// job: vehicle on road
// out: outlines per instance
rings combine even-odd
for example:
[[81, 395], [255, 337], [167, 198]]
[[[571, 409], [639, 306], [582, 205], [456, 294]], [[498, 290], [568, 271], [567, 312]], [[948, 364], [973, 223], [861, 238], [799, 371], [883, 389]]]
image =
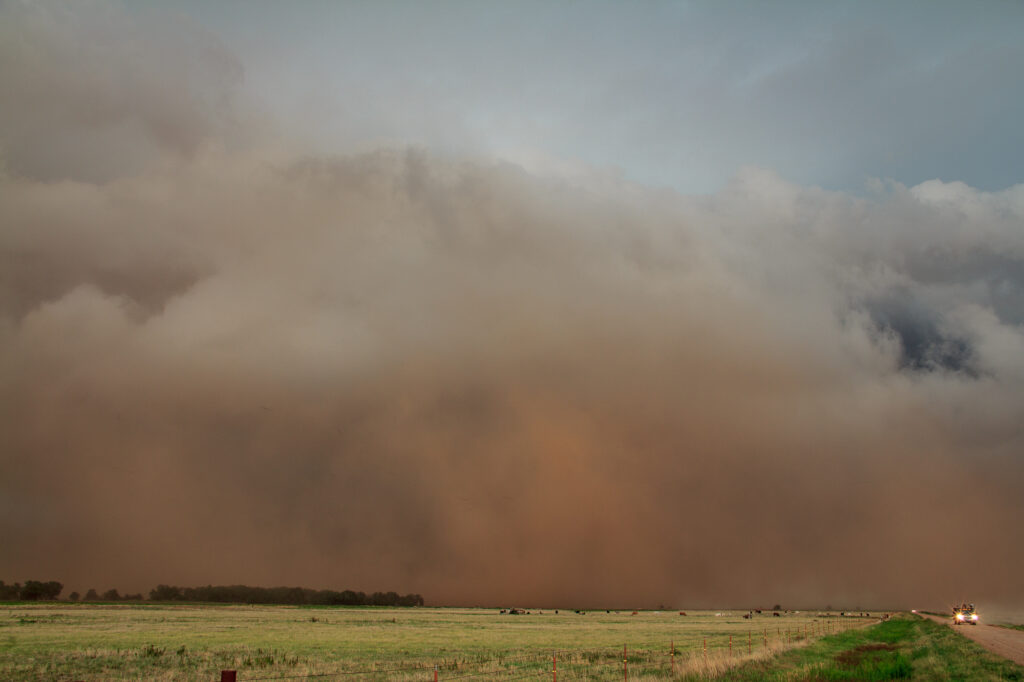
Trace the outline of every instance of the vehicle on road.
[[973, 625], [977, 625], [979, 618], [975, 610], [974, 604], [962, 603], [961, 606], [954, 606], [953, 611], [954, 625], [960, 625], [966, 623]]

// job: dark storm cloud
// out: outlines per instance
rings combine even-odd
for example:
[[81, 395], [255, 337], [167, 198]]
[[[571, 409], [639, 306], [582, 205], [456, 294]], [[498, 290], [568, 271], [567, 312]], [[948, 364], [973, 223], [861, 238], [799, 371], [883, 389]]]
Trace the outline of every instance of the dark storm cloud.
[[[958, 183], [890, 184], [864, 199], [788, 183], [769, 170], [746, 169], [718, 194], [694, 198], [596, 176], [539, 178], [515, 166], [400, 149], [321, 158], [201, 144], [186, 150], [156, 145], [158, 163], [99, 184], [78, 178], [53, 183], [21, 171], [0, 179], [0, 288], [0, 576], [58, 578], [79, 588], [114, 584], [131, 592], [157, 584], [251, 583], [419, 592], [435, 603], [653, 604], [939, 602], [961, 594], [1020, 601], [1023, 437], [1024, 338], [1015, 314], [1024, 255], [1024, 186], [987, 194]], [[950, 497], [966, 489], [976, 503], [956, 507]], [[28, 145], [18, 167], [37, 167]], [[972, 554], [949, 551], [969, 537]]]
[[909, 300], [897, 291], [890, 298], [868, 302], [867, 308], [872, 319], [882, 332], [894, 334], [900, 342], [900, 367], [908, 369], [930, 371], [936, 370], [959, 371], [976, 374], [972, 364], [972, 348], [966, 339], [944, 334], [940, 327], [941, 315], [933, 311], [920, 308], [915, 300]]

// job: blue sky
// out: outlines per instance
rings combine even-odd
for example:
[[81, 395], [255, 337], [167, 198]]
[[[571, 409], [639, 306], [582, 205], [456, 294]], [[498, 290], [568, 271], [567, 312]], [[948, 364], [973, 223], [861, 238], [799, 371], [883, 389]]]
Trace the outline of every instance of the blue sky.
[[959, 180], [982, 189], [1000, 189], [1024, 180], [1023, 91], [1019, 74], [1024, 58], [1024, 4], [996, 2], [587, 3], [201, 2], [153, 3], [151, 9], [183, 14], [217, 35], [244, 66], [246, 86], [260, 99], [285, 135], [323, 153], [382, 144], [415, 144], [440, 153], [493, 155], [514, 160], [554, 159], [606, 168], [638, 182], [700, 193], [716, 190], [746, 164], [769, 168], [796, 182], [859, 192], [870, 178], [887, 178], [911, 185], [930, 179]]

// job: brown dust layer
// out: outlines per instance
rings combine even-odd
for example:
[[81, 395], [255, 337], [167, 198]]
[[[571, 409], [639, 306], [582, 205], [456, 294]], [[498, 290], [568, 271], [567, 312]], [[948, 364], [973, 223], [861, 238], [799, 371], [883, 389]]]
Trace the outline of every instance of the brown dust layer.
[[[1024, 451], [1024, 186], [987, 194], [957, 183], [880, 186], [867, 198], [789, 184], [768, 170], [746, 169], [715, 195], [694, 198], [603, 176], [546, 177], [486, 158], [453, 160], [406, 148], [311, 158], [260, 141], [264, 125], [236, 91], [240, 66], [200, 34], [186, 63], [160, 57], [169, 33], [127, 21], [125, 32], [160, 36], [155, 53], [133, 54], [137, 40], [90, 52], [90, 24], [39, 20], [36, 7], [0, 5], [0, 92], [17, 93], [17, 106], [0, 106], [5, 167], [0, 186], [0, 579], [60, 579], [72, 589], [238, 583], [421, 593], [429, 603], [575, 605], [847, 604], [904, 606], [961, 599], [1023, 603]], [[155, 80], [193, 93], [165, 106]], [[111, 58], [135, 75], [96, 83]]]

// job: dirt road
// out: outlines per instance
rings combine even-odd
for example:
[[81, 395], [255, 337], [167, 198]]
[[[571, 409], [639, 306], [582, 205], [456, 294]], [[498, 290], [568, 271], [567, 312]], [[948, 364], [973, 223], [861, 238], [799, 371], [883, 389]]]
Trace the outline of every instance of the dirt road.
[[989, 625], [964, 625], [956, 626], [952, 625], [952, 617], [938, 617], [920, 613], [918, 614], [954, 628], [956, 631], [973, 640], [983, 647], [994, 653], [1024, 665], [1024, 631], [1015, 630]]

